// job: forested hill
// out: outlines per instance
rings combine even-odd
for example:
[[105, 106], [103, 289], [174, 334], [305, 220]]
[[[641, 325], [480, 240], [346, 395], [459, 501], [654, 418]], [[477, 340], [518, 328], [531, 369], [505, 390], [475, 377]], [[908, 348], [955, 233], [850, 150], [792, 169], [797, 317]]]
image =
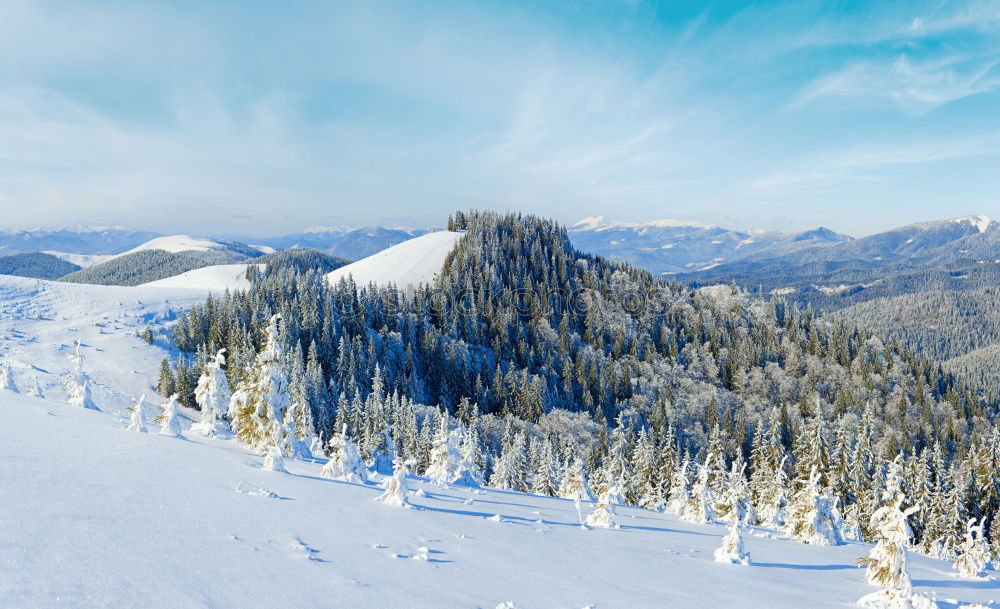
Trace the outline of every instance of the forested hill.
[[[175, 382], [189, 405], [200, 367], [218, 348], [228, 348], [230, 384], [239, 387], [262, 344], [270, 315], [280, 312], [292, 403], [309, 405], [295, 421], [304, 437], [314, 428], [326, 437], [346, 424], [367, 458], [385, 446], [384, 428], [405, 456], [425, 465], [435, 422], [427, 416], [414, 417], [413, 403], [437, 406], [481, 434], [484, 468], [495, 484], [521, 489], [546, 488], [538, 469], [565, 467], [575, 456], [585, 460], [596, 487], [620, 486], [627, 502], [660, 505], [675, 484], [689, 483], [688, 458], [712, 474], [710, 483], [785, 469], [794, 481], [789, 490], [804, 488], [814, 465], [841, 507], [864, 530], [885, 480], [885, 464], [900, 454], [908, 471], [932, 470], [926, 484], [914, 473], [908, 482], [922, 487], [927, 505], [914, 525], [921, 544], [955, 533], [967, 514], [991, 518], [998, 507], [996, 469], [1000, 448], [992, 426], [995, 410], [933, 362], [842, 322], [834, 325], [781, 300], [756, 300], [722, 285], [694, 291], [632, 267], [574, 251], [562, 226], [536, 217], [470, 211], [449, 218], [449, 229], [468, 231], [448, 257], [436, 284], [405, 295], [392, 288], [358, 287], [346, 281], [328, 286], [318, 273], [282, 270], [253, 277], [253, 289], [211, 300], [188, 313], [175, 328], [175, 339], [185, 357], [160, 380], [167, 392]], [[931, 517], [948, 509], [947, 492], [959, 497], [961, 513]], [[746, 474], [725, 472], [749, 459]]]

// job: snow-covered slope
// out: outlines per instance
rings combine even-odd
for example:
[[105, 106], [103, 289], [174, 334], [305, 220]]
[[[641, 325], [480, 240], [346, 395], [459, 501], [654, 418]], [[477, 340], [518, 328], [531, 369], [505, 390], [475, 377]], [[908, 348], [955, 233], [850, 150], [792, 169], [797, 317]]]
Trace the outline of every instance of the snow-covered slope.
[[358, 286], [373, 283], [380, 285], [394, 284], [404, 289], [424, 283], [430, 283], [441, 269], [447, 255], [464, 234], [463, 232], [438, 231], [420, 236], [399, 244], [329, 273], [326, 277], [331, 284], [351, 275]]
[[106, 286], [66, 283], [0, 275], [0, 361], [10, 362], [15, 383], [24, 392], [37, 379], [45, 394], [62, 400], [64, 396], [62, 384], [70, 367], [69, 356], [74, 349], [74, 342], [79, 340], [86, 367], [93, 375], [95, 402], [117, 413], [143, 392], [149, 393], [157, 375], [159, 365], [167, 350], [159, 338], [154, 345], [146, 345], [135, 333], [150, 325], [156, 330], [170, 326], [179, 313], [204, 300], [208, 292], [204, 290]]
[[134, 248], [122, 253], [127, 254], [139, 251], [155, 249], [164, 250], [172, 253], [176, 253], [184, 251], [207, 251], [224, 248], [225, 244], [213, 240], [194, 238], [187, 235], [174, 235], [154, 238]]
[[49, 251], [42, 252], [56, 257], [81, 267], [86, 268], [106, 261], [116, 256], [115, 255], [103, 254], [80, 254], [55, 251]]
[[[573, 502], [501, 491], [438, 486], [413, 478], [410, 485], [426, 496], [410, 496], [415, 509], [397, 508], [372, 501], [380, 492], [375, 486], [331, 481], [319, 477], [320, 463], [285, 461], [290, 474], [262, 471], [262, 459], [220, 440], [207, 440], [189, 432], [181, 439], [131, 431], [120, 417], [0, 390], [0, 605], [22, 609], [115, 607], [178, 608], [396, 607], [409, 609], [492, 608], [510, 601], [517, 609], [643, 608], [842, 609], [873, 590], [854, 563], [870, 546], [854, 543], [832, 548], [802, 545], [759, 528], [744, 535], [752, 566], [714, 563], [712, 556], [726, 530], [720, 525], [693, 525], [662, 514], [634, 508], [618, 508], [620, 529], [582, 529]], [[961, 580], [948, 575], [950, 564], [910, 554], [910, 569], [917, 592], [935, 593], [942, 609], [997, 598], [997, 582]]]
[[[250, 288], [250, 283], [246, 278], [247, 264], [232, 264], [230, 265], [217, 265], [200, 268], [171, 277], [147, 283], [140, 287], [159, 288], [180, 288], [219, 291]], [[264, 265], [256, 265], [262, 270]]]

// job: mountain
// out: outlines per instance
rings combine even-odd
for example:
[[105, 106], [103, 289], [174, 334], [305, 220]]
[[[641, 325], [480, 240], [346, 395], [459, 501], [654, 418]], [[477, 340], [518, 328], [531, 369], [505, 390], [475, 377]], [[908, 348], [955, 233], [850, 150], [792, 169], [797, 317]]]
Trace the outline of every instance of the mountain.
[[393, 284], [402, 289], [415, 286], [422, 283], [430, 284], [441, 271], [447, 254], [454, 248], [456, 243], [464, 236], [464, 232], [437, 231], [414, 238], [335, 270], [327, 275], [328, 282], [334, 284], [351, 276], [357, 285], [362, 286], [372, 283], [383, 286]]
[[[770, 247], [741, 258], [680, 276], [683, 280], [701, 283], [734, 282], [760, 286], [767, 290], [779, 289], [809, 293], [830, 293], [830, 290], [859, 292], [884, 287], [887, 282], [898, 284], [897, 278], [915, 274], [907, 283], [916, 286], [924, 285], [927, 278], [943, 271], [955, 276], [977, 273], [983, 265], [989, 267], [1000, 263], [1000, 224], [984, 216], [976, 215], [908, 225], [862, 238], [836, 243], [805, 243], [796, 248]], [[971, 287], [973, 282], [964, 282]]]
[[80, 270], [81, 267], [49, 254], [36, 252], [22, 253], [0, 256], [0, 274], [45, 279], [56, 279], [70, 273]]
[[49, 250], [74, 254], [118, 254], [160, 235], [154, 232], [141, 230], [134, 230], [122, 227], [95, 227], [80, 226], [69, 228], [0, 231], [0, 254], [43, 251]]
[[278, 237], [258, 239], [252, 241], [281, 250], [291, 248], [312, 248], [331, 255], [352, 260], [358, 260], [374, 254], [410, 239], [426, 234], [428, 231], [424, 229], [372, 227], [353, 228], [333, 227], [315, 227], [299, 233], [294, 233]]
[[714, 268], [723, 264], [744, 259], [767, 252], [774, 254], [794, 252], [804, 248], [850, 241], [850, 237], [822, 228], [791, 235], [761, 230], [741, 231], [693, 222], [673, 220], [660, 220], [643, 223], [629, 223], [611, 220], [599, 216], [585, 218], [569, 228], [569, 234], [574, 246], [581, 250], [602, 255], [614, 260], [626, 261], [656, 273], [665, 274], [694, 272]]
[[105, 261], [62, 277], [60, 281], [106, 285], [136, 286], [172, 277], [203, 267], [215, 265], [228, 265], [259, 257], [264, 254], [263, 249], [241, 243], [193, 238], [186, 235], [156, 237], [126, 252], [112, 257]]

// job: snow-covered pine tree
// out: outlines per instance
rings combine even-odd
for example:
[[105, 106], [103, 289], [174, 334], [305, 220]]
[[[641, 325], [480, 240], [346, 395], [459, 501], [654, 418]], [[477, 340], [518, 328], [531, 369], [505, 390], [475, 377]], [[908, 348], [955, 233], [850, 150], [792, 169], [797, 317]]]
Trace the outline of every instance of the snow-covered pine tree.
[[727, 526], [728, 534], [723, 537], [720, 547], [715, 550], [714, 555], [715, 562], [732, 564], [751, 565], [751, 559], [750, 554], [745, 549], [739, 525], [733, 522]]
[[225, 372], [222, 368], [225, 364], [225, 348], [223, 348], [206, 364], [198, 381], [195, 391], [195, 400], [201, 410], [201, 415], [199, 423], [193, 426], [192, 430], [207, 436], [214, 436], [220, 434], [225, 434], [228, 430], [228, 424], [224, 421], [232, 395]]
[[31, 385], [28, 390], [29, 395], [37, 397], [45, 397], [37, 376], [35, 376]]
[[330, 454], [329, 459], [321, 471], [321, 476], [332, 479], [363, 484], [367, 482], [367, 470], [356, 447], [347, 434], [347, 428], [345, 424], [340, 433], [333, 434], [329, 440]]
[[163, 435], [173, 437], [181, 437], [181, 426], [177, 411], [178, 399], [178, 394], [173, 394], [164, 405], [161, 413], [156, 421], [160, 426], [159, 435]]
[[483, 473], [480, 464], [482, 458], [479, 445], [479, 438], [474, 421], [471, 426], [461, 434], [458, 450], [459, 456], [459, 461], [454, 479], [455, 484], [471, 487], [480, 487], [483, 483]]
[[525, 451], [526, 437], [524, 432], [514, 432], [511, 442], [502, 448], [502, 454], [495, 464], [493, 474], [490, 479], [489, 486], [499, 489], [523, 492], [528, 492], [525, 468]]
[[709, 482], [710, 470], [703, 465], [698, 465], [698, 473], [689, 498], [680, 519], [690, 522], [702, 524], [710, 523], [715, 521], [715, 498]]
[[677, 470], [672, 476], [672, 483], [668, 495], [668, 500], [666, 508], [667, 513], [679, 516], [683, 515], [691, 498], [690, 489], [690, 464], [686, 455], [679, 465]]
[[372, 470], [382, 475], [390, 475], [393, 471], [393, 465], [398, 456], [395, 442], [389, 429], [386, 424], [382, 424], [380, 435], [380, 439], [376, 445], [372, 457], [371, 466]]
[[645, 509], [656, 510], [661, 510], [665, 504], [662, 487], [660, 486], [659, 469], [652, 443], [645, 429], [641, 429], [632, 453], [631, 464], [633, 475], [633, 487], [635, 491], [637, 505]]
[[281, 453], [281, 450], [276, 446], [270, 446], [266, 453], [263, 465], [263, 470], [282, 473], [287, 473]]
[[449, 443], [448, 416], [440, 416], [440, 424], [434, 438], [431, 449], [428, 468], [423, 474], [437, 484], [446, 485], [452, 481], [453, 469], [457, 455], [452, 455], [452, 448]]
[[17, 390], [13, 380], [13, 377], [10, 363], [8, 361], [0, 362], [0, 390], [6, 390], [16, 392]]
[[771, 475], [768, 483], [764, 488], [761, 495], [761, 504], [757, 512], [759, 521], [762, 526], [775, 529], [783, 529], [787, 522], [788, 499], [787, 476], [785, 472], [785, 464], [787, 456], [782, 459]]
[[84, 370], [83, 365], [84, 359], [80, 351], [80, 343], [77, 341], [74, 353], [71, 357], [71, 370], [67, 379], [64, 384], [68, 397], [68, 403], [74, 406], [97, 410], [97, 406], [92, 399], [90, 386], [91, 380], [90, 375]]
[[136, 431], [143, 433], [147, 433], [144, 417], [144, 410], [145, 394], [142, 394], [139, 398], [135, 405], [130, 408], [130, 421], [126, 428], [127, 430]]
[[744, 474], [746, 466], [742, 458], [737, 458], [732, 464], [720, 502], [719, 500], [720, 512], [717, 516], [720, 520], [733, 523], [742, 526], [753, 525], [757, 523], [757, 517], [751, 500], [748, 483]]
[[409, 493], [407, 479], [407, 466], [410, 464], [397, 459], [393, 475], [386, 478], [382, 483], [383, 493], [377, 499], [379, 502], [398, 507], [412, 507], [408, 500]]
[[555, 496], [557, 481], [557, 465], [551, 443], [548, 439], [541, 439], [536, 442], [538, 447], [535, 453], [532, 465], [532, 481], [531, 492], [538, 495], [549, 496]]
[[875, 531], [876, 543], [867, 557], [859, 559], [857, 564], [866, 568], [866, 578], [869, 583], [880, 586], [880, 590], [862, 597], [858, 602], [859, 606], [875, 609], [933, 609], [937, 607], [936, 603], [920, 595], [913, 593], [910, 577], [907, 570], [906, 549], [912, 535], [907, 519], [918, 509], [914, 505], [903, 511], [902, 505], [906, 497], [899, 491], [891, 502], [875, 511], [871, 525], [871, 530]]
[[955, 575], [961, 578], [970, 579], [980, 579], [984, 577], [986, 569], [992, 558], [987, 544], [983, 534], [983, 525], [981, 519], [978, 524], [976, 518], [970, 518], [967, 523], [963, 540], [956, 549], [956, 557], [954, 563]]
[[288, 378], [281, 366], [282, 350], [279, 335], [280, 315], [276, 314], [271, 317], [268, 327], [265, 348], [257, 355], [253, 364], [243, 374], [243, 379], [229, 402], [228, 414], [233, 432], [242, 443], [250, 448], [264, 452], [282, 437], [280, 426], [289, 407]]
[[581, 501], [592, 502], [594, 498], [588, 483], [585, 468], [583, 462], [580, 458], [574, 458], [566, 464], [558, 492], [558, 496], [564, 499], [569, 499], [575, 501]]
[[839, 545], [843, 543], [841, 531], [842, 521], [836, 507], [836, 500], [820, 487], [820, 475], [817, 467], [813, 466], [808, 478], [793, 498], [789, 507], [785, 530], [789, 537], [807, 544], [820, 545]]
[[593, 511], [586, 519], [586, 525], [598, 528], [619, 528], [616, 519], [616, 514], [612, 503], [609, 497], [609, 491], [604, 491], [601, 495]]

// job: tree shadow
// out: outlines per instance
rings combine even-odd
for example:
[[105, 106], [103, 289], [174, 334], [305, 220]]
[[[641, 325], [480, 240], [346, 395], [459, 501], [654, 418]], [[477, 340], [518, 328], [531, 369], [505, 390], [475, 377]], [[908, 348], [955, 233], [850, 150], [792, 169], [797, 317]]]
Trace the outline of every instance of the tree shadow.
[[1000, 581], [994, 580], [978, 580], [955, 578], [956, 579], [936, 580], [912, 580], [912, 585], [917, 586], [935, 588], [968, 588], [988, 590], [991, 589], [1000, 589]]
[[857, 565], [849, 564], [808, 565], [784, 563], [767, 563], [754, 561], [751, 566], [769, 568], [780, 568], [796, 570], [811, 570], [826, 571], [841, 570], [858, 569]]

